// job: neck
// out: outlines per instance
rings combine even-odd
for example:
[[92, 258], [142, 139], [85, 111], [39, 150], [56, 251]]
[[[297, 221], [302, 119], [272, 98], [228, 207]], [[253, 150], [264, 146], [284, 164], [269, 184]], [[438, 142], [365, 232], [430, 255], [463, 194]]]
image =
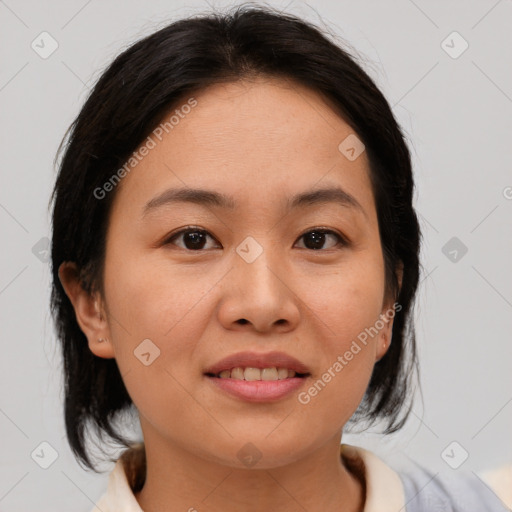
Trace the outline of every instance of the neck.
[[212, 462], [168, 443], [158, 442], [158, 438], [146, 439], [146, 453], [147, 471], [144, 486], [135, 496], [144, 512], [207, 510], [211, 512], [235, 512], [241, 509], [247, 512], [258, 512], [277, 509], [286, 512], [301, 510], [312, 512], [362, 512], [365, 499], [364, 478], [349, 461], [340, 457], [340, 437], [338, 435], [312, 453], [290, 464], [269, 469], [240, 469]]

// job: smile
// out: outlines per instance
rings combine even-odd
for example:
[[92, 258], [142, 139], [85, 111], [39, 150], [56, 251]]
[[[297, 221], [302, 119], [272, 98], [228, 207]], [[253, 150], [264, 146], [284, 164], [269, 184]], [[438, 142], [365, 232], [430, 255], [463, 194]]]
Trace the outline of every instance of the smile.
[[245, 368], [237, 367], [230, 370], [223, 370], [214, 376], [223, 379], [233, 379], [249, 381], [274, 381], [297, 377], [301, 377], [305, 374], [299, 374], [293, 370], [280, 367], [281, 368], [272, 367], [259, 369], [261, 368], [247, 367]]

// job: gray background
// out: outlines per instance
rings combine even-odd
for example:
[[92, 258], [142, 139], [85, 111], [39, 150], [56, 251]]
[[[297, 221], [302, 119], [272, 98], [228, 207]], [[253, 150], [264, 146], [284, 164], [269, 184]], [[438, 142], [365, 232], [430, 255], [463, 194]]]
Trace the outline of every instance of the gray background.
[[[322, 1], [306, 3], [285, 1], [269, 3], [318, 23], [319, 14], [331, 30], [352, 44], [366, 59], [365, 68], [382, 89], [411, 142], [417, 186], [416, 203], [423, 229], [423, 272], [416, 312], [422, 376], [423, 397], [418, 395], [410, 420], [404, 431], [386, 438], [373, 434], [345, 436], [344, 441], [371, 448], [384, 457], [404, 453], [436, 471], [482, 470], [512, 460], [512, 336], [512, 173], [510, 143], [512, 132], [512, 1]], [[105, 488], [108, 475], [84, 472], [73, 459], [64, 436], [60, 360], [48, 308], [50, 273], [45, 257], [44, 238], [49, 236], [48, 198], [55, 176], [52, 160], [62, 137], [103, 68], [129, 43], [171, 20], [209, 8], [206, 2], [159, 1], [143, 2], [64, 0], [48, 2], [0, 0], [0, 53], [1, 156], [0, 221], [2, 237], [0, 286], [1, 346], [0, 426], [2, 437], [0, 480], [0, 511], [89, 511]], [[30, 45], [45, 30], [58, 42], [58, 49], [44, 60]], [[30, 458], [35, 449], [41, 465], [50, 462], [51, 450], [39, 443], [47, 441], [59, 456], [47, 470]], [[450, 468], [440, 454], [455, 440], [458, 444], [448, 448], [452, 464], [470, 455], [458, 470]], [[446, 245], [453, 236], [468, 249], [465, 255]], [[451, 32], [457, 31], [470, 47], [455, 59], [444, 50], [459, 54], [464, 42]], [[232, 3], [214, 2], [219, 9]]]

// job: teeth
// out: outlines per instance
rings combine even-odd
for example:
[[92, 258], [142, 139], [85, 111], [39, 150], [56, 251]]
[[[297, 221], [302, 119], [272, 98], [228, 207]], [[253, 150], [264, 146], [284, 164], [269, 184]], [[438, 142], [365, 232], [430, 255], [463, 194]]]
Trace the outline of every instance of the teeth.
[[261, 370], [257, 368], [251, 368], [249, 367], [244, 370], [244, 377], [246, 381], [250, 381], [261, 380]]
[[288, 369], [284, 368], [278, 368], [278, 378], [279, 380], [286, 379], [288, 376]]
[[[231, 378], [240, 380], [244, 380], [244, 372], [243, 368], [238, 367], [231, 370], [226, 370], [224, 371], [228, 373], [227, 377], [228, 379], [231, 375]], [[222, 378], [222, 375], [219, 376]]]
[[271, 368], [266, 368], [261, 370], [261, 379], [267, 381], [273, 381], [278, 380], [278, 375], [277, 368], [273, 367]]
[[218, 378], [229, 378], [250, 381], [257, 381], [261, 380], [266, 381], [271, 381], [282, 380], [288, 378], [292, 378], [296, 376], [296, 371], [285, 368], [281, 368], [271, 367], [262, 369], [249, 367], [245, 368], [237, 367], [230, 370], [224, 370], [218, 374]]

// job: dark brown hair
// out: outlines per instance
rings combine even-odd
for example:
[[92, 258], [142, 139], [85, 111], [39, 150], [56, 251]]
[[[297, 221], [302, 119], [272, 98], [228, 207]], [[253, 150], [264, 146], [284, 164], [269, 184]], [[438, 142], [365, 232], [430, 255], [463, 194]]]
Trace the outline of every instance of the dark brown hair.
[[[420, 229], [413, 205], [413, 181], [410, 154], [401, 131], [384, 96], [353, 56], [314, 25], [292, 15], [277, 12], [273, 8], [243, 4], [226, 13], [208, 13], [176, 21], [134, 44], [119, 55], [102, 74], [64, 139], [58, 154], [62, 156], [53, 194], [52, 237], [51, 256], [53, 283], [51, 301], [52, 312], [63, 353], [65, 393], [65, 418], [68, 440], [78, 460], [95, 469], [86, 449], [86, 438], [91, 426], [101, 438], [105, 435], [126, 446], [129, 441], [120, 434], [115, 421], [121, 412], [129, 410], [132, 405], [115, 360], [99, 358], [89, 350], [87, 340], [77, 323], [74, 310], [59, 280], [58, 271], [61, 262], [72, 261], [78, 265], [84, 290], [103, 292], [102, 283], [106, 230], [115, 189], [100, 200], [93, 193], [116, 172], [180, 99], [220, 82], [230, 82], [257, 76], [281, 77], [308, 87], [326, 100], [351, 127], [366, 147], [385, 263], [387, 291], [402, 306], [394, 318], [391, 346], [385, 356], [376, 363], [366, 394], [350, 423], [354, 425], [370, 425], [381, 419], [386, 422], [385, 434], [402, 428], [409, 413], [411, 395], [410, 378], [417, 365], [412, 309], [419, 278]], [[403, 281], [399, 288], [396, 270], [403, 265]]]

